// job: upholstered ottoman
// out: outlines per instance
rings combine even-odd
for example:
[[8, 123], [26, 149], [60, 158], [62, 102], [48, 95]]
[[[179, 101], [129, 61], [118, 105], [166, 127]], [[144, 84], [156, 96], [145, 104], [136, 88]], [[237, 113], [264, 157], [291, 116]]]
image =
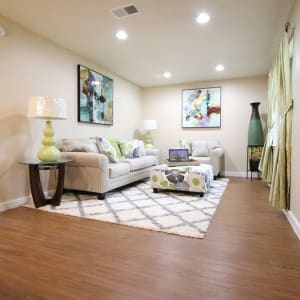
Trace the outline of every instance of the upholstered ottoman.
[[194, 192], [200, 193], [200, 197], [206, 192], [213, 180], [213, 169], [211, 165], [207, 164], [202, 164], [198, 166], [191, 166], [169, 167], [165, 164], [154, 167], [151, 171], [151, 185], [155, 193], [161, 190], [174, 190]]

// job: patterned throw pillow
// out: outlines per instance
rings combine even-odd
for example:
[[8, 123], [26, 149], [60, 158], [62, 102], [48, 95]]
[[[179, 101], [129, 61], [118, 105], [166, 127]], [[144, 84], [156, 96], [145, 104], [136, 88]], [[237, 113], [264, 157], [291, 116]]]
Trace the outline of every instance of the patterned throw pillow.
[[188, 149], [189, 153], [190, 156], [192, 154], [192, 150], [191, 146], [192, 146], [190, 141], [188, 140], [180, 140], [180, 146], [185, 149]]
[[84, 151], [85, 152], [95, 153], [99, 153], [99, 151], [96, 144], [92, 143], [87, 143], [89, 144], [84, 144], [83, 143], [82, 148]]
[[126, 157], [127, 158], [135, 158], [141, 156], [138, 140], [134, 140], [130, 141], [120, 141], [119, 144], [121, 151], [122, 155]]
[[192, 140], [192, 156], [194, 156], [207, 157], [209, 154], [207, 142], [205, 141], [194, 140], [193, 142]]
[[96, 138], [96, 143], [100, 153], [104, 154], [108, 157], [110, 162], [114, 163], [119, 162], [119, 160], [115, 149], [107, 139], [103, 138]]

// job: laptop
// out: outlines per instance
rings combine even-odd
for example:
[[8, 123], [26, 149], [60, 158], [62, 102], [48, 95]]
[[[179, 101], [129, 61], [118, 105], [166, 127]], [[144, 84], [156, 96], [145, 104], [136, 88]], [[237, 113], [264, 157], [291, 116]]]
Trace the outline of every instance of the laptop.
[[169, 157], [168, 161], [171, 162], [186, 162], [190, 161], [189, 157], [189, 153], [188, 149], [169, 149]]

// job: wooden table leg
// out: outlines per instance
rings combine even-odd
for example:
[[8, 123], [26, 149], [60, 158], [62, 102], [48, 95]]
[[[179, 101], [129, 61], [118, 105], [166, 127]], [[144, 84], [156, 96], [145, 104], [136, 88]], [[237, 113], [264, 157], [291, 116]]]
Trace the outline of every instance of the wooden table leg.
[[58, 171], [58, 175], [56, 191], [53, 197], [54, 198], [48, 199], [52, 205], [57, 206], [59, 206], [61, 202], [61, 199], [63, 194], [64, 180], [65, 168], [65, 164], [62, 164], [57, 166]]
[[49, 204], [56, 206], [60, 205], [61, 200], [63, 193], [64, 180], [65, 168], [65, 164], [61, 164], [56, 166], [58, 170], [58, 177], [55, 194], [52, 198], [46, 198], [43, 191], [41, 182], [40, 173], [40, 169], [38, 165], [29, 165], [30, 182], [31, 192], [33, 200], [34, 203], [37, 208], [44, 205]]

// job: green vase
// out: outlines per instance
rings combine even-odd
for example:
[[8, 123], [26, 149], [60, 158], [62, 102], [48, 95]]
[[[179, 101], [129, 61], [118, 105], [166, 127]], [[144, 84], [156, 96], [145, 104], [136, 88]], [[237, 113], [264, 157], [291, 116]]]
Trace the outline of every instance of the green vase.
[[264, 143], [264, 138], [261, 120], [259, 113], [258, 107], [260, 103], [258, 102], [254, 102], [250, 103], [252, 110], [248, 131], [248, 151], [249, 169], [251, 172], [251, 180], [252, 178], [252, 172], [259, 172], [259, 164], [261, 156]]
[[260, 103], [261, 102], [253, 102], [249, 104], [252, 106], [252, 110], [248, 131], [248, 146], [260, 146], [264, 145], [264, 138], [261, 120], [259, 113], [258, 107]]

